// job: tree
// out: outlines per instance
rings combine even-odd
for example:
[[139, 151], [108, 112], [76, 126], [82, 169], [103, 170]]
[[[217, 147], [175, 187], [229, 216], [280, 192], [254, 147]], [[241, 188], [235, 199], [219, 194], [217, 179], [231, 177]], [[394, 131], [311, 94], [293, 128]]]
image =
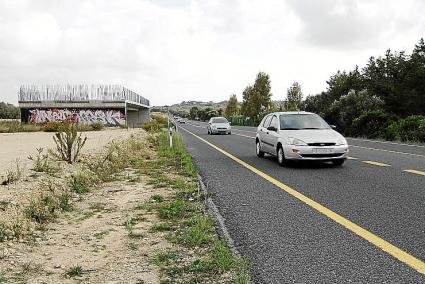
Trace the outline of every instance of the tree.
[[257, 75], [253, 88], [255, 92], [256, 96], [258, 96], [257, 101], [259, 105], [259, 110], [263, 109], [267, 109], [270, 107], [271, 101], [271, 95], [272, 95], [270, 91], [271, 89], [271, 84], [269, 75], [264, 72], [259, 72]]
[[285, 109], [289, 111], [297, 111], [301, 110], [301, 104], [303, 95], [302, 93], [300, 84], [298, 82], [294, 82], [290, 88], [288, 88], [287, 93], [287, 100], [285, 105]]
[[19, 108], [13, 105], [8, 103], [0, 102], [0, 119], [18, 119], [20, 115], [20, 113]]
[[225, 108], [224, 112], [226, 117], [231, 117], [237, 115], [238, 111], [238, 105], [237, 98], [235, 94], [231, 95], [229, 100]]
[[247, 86], [243, 92], [243, 100], [241, 108], [241, 113], [246, 116], [250, 117], [254, 117], [260, 114], [264, 110], [270, 109], [271, 104], [270, 81], [269, 75], [263, 72], [259, 72], [256, 77], [254, 85], [252, 87], [251, 85]]
[[198, 107], [194, 106], [190, 109], [190, 110], [189, 114], [191, 119], [194, 120], [197, 118], [198, 112], [199, 111]]

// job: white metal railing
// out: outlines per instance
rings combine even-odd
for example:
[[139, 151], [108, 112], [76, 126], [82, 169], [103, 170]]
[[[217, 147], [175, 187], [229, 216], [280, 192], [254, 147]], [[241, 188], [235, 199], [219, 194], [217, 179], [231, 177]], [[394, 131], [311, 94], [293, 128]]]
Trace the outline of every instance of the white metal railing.
[[19, 101], [23, 102], [40, 101], [85, 101], [92, 100], [115, 101], [128, 101], [149, 106], [149, 100], [134, 92], [119, 85], [98, 85], [76, 84], [68, 84], [64, 85], [21, 85], [19, 93]]

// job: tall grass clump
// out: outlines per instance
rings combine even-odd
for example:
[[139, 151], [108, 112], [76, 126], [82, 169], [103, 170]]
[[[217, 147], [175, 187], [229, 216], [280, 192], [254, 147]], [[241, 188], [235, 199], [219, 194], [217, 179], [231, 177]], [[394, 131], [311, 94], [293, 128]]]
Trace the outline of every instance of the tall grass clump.
[[172, 137], [173, 141], [173, 147], [169, 148], [169, 139], [170, 139], [168, 131], [163, 131], [158, 137], [158, 149], [161, 156], [166, 158], [174, 164], [177, 168], [179, 170], [186, 175], [192, 177], [197, 177], [197, 170], [192, 161], [192, 158], [185, 148], [181, 137], [178, 133], [173, 133]]
[[87, 137], [83, 138], [80, 136], [83, 134], [79, 133], [76, 124], [71, 122], [64, 122], [57, 132], [55, 134], [53, 138], [56, 145], [57, 152], [56, 153], [59, 158], [64, 161], [70, 164], [74, 163], [77, 160], [82, 148], [85, 144], [87, 140]]
[[32, 132], [41, 131], [42, 127], [34, 124], [24, 124], [17, 120], [12, 120], [14, 121], [0, 121], [0, 133], [6, 133], [27, 132]]

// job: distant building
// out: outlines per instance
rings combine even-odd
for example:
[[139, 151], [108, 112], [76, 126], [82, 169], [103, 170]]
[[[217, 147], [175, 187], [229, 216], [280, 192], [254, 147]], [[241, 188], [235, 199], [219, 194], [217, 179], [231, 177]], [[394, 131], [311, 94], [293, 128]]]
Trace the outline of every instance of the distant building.
[[57, 121], [70, 120], [84, 124], [100, 123], [111, 126], [127, 125], [131, 127], [136, 127], [148, 121], [149, 117], [150, 104], [149, 100], [130, 90], [118, 85], [105, 85], [68, 84], [64, 85], [46, 85], [40, 86], [32, 85], [20, 87], [19, 96], [19, 105], [21, 112], [21, 122], [46, 123], [50, 121]]

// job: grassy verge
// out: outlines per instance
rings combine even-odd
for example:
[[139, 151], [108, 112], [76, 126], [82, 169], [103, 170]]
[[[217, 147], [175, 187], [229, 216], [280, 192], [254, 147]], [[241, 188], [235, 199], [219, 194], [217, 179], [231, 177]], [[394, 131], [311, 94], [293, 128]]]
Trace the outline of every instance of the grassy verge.
[[155, 187], [170, 187], [174, 193], [166, 198], [162, 196], [151, 196], [156, 204], [145, 206], [149, 211], [155, 212], [161, 221], [152, 227], [151, 231], [163, 232], [168, 241], [173, 243], [173, 248], [158, 254], [153, 262], [160, 267], [163, 278], [161, 283], [250, 283], [250, 269], [246, 260], [233, 256], [226, 243], [217, 236], [215, 228], [215, 222], [206, 213], [205, 198], [198, 189], [197, 172], [191, 157], [185, 149], [181, 137], [175, 133], [173, 137], [173, 148], [169, 148], [168, 132], [162, 132], [151, 137], [151, 142], [155, 145], [158, 155], [157, 159], [148, 161], [140, 161], [139, 170], [144, 174], [152, 177], [150, 183]]
[[[61, 127], [62, 123], [60, 122], [54, 122], [54, 121], [43, 124], [22, 123], [19, 121], [0, 121], [0, 133], [5, 133], [28, 132], [37, 132], [41, 131], [48, 132], [57, 132], [60, 127]], [[104, 129], [106, 127], [100, 123], [95, 123], [90, 125], [78, 124], [78, 131], [82, 132], [83, 131], [99, 131]]]

